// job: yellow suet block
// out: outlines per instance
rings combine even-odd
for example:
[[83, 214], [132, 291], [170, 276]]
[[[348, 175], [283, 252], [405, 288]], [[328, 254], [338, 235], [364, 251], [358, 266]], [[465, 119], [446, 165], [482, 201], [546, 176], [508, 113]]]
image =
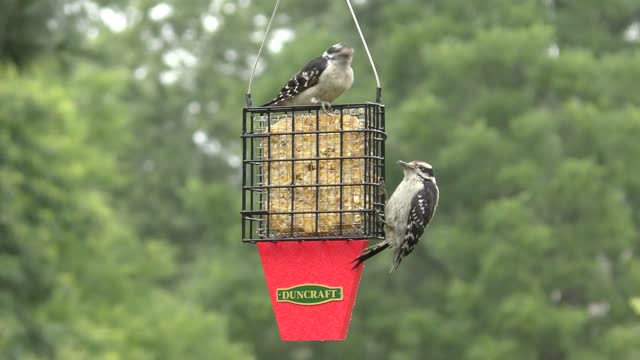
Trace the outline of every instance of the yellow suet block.
[[[263, 159], [269, 160], [263, 167], [263, 184], [273, 186], [290, 186], [281, 188], [269, 188], [262, 207], [269, 212], [268, 219], [271, 236], [322, 236], [333, 235], [341, 230], [346, 233], [356, 232], [362, 225], [362, 214], [335, 212], [341, 210], [359, 210], [363, 208], [364, 159], [348, 159], [348, 157], [365, 156], [365, 133], [356, 131], [364, 129], [364, 121], [356, 116], [344, 114], [341, 125], [340, 115], [334, 114], [309, 114], [296, 116], [294, 124], [290, 117], [284, 117], [270, 125], [270, 136], [262, 143]], [[271, 214], [279, 212], [289, 212], [312, 211], [316, 210], [328, 212], [318, 214], [316, 227], [316, 214]], [[320, 159], [307, 160], [316, 157]], [[340, 184], [344, 186], [330, 186]]]

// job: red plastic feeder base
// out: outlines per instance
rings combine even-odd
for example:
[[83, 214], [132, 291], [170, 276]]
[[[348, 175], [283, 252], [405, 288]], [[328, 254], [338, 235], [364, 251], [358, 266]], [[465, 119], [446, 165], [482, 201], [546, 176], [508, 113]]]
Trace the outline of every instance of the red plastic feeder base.
[[352, 270], [353, 261], [368, 244], [367, 240], [331, 241], [298, 241], [258, 242], [258, 247], [281, 338], [285, 341], [312, 341], [345, 340], [363, 267]]

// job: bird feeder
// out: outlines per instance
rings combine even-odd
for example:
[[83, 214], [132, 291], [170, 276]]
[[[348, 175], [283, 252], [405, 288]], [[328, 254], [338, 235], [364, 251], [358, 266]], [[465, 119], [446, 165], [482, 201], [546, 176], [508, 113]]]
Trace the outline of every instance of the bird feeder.
[[377, 90], [375, 102], [333, 105], [328, 113], [316, 105], [260, 107], [252, 107], [250, 86], [243, 112], [242, 221], [242, 241], [257, 245], [281, 338], [287, 341], [345, 340], [363, 266], [353, 269], [353, 260], [368, 246], [368, 239], [384, 239], [383, 227], [378, 215], [384, 213], [385, 141], [385, 107], [380, 102], [380, 85]]

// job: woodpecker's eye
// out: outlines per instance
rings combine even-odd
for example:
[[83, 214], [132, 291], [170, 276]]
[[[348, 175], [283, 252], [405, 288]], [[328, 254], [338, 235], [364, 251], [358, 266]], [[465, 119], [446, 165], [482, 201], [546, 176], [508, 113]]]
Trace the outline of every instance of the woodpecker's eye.
[[423, 165], [418, 165], [418, 170], [422, 173], [424, 173], [430, 176], [433, 176], [434, 173], [432, 168], [429, 168]]

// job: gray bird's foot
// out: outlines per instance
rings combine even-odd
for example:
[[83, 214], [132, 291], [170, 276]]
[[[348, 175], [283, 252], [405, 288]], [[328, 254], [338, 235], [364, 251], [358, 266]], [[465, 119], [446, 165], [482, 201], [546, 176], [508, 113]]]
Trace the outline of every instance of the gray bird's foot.
[[394, 228], [386, 222], [385, 218], [383, 213], [379, 211], [376, 211], [376, 214], [379, 222], [383, 223], [383, 224], [391, 229]]
[[323, 101], [315, 97], [314, 96], [311, 100], [311, 103], [316, 104], [318, 104], [319, 103], [323, 112], [328, 115], [331, 111], [331, 104], [332, 103]]
[[385, 202], [386, 202], [387, 198], [387, 191], [386, 193], [385, 183], [383, 178], [379, 178], [378, 180], [379, 184], [378, 196], [382, 196]]
[[320, 104], [320, 108], [323, 110], [321, 111], [327, 115], [329, 115], [331, 112], [331, 103], [329, 102], [324, 101], [320, 100], [319, 102]]
[[331, 111], [331, 103], [323, 101], [320, 101], [321, 107], [321, 108], [325, 114], [329, 114]]

